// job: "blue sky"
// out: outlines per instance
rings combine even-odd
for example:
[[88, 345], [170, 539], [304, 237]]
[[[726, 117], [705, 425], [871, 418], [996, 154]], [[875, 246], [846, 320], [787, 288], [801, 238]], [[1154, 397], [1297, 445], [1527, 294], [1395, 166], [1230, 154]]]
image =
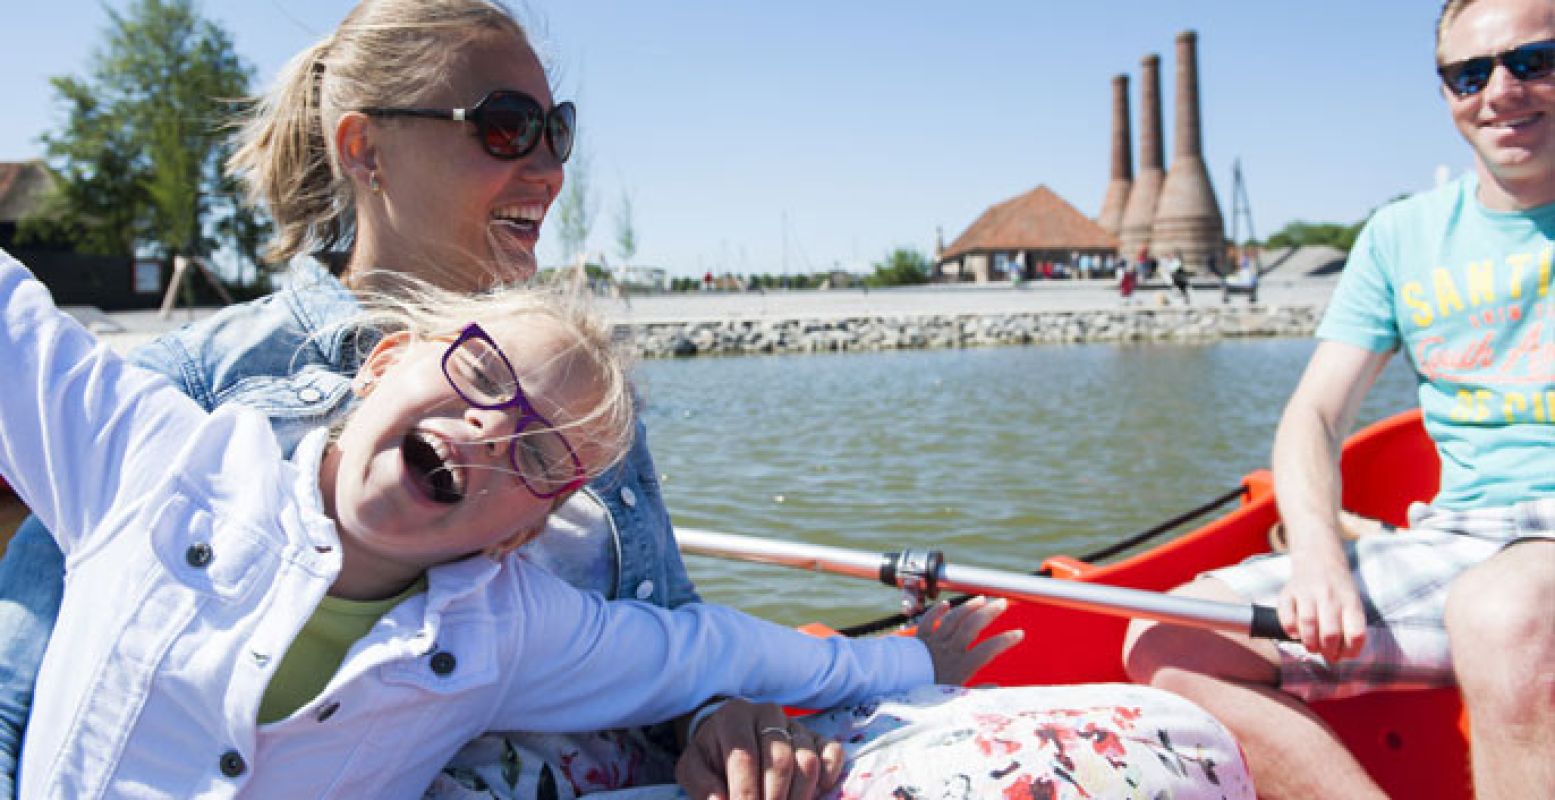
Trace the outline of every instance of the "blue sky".
[[[1139, 58], [1153, 51], [1161, 56], [1167, 159], [1172, 159], [1174, 36], [1186, 28], [1198, 31], [1204, 152], [1224, 215], [1231, 224], [1232, 161], [1240, 158], [1257, 234], [1265, 236], [1293, 220], [1352, 222], [1395, 195], [1429, 187], [1444, 168], [1456, 175], [1471, 166], [1470, 154], [1451, 127], [1431, 69], [1435, 3], [1416, 0], [1309, 0], [1295, 4], [1231, 0], [853, 0], [765, 2], [722, 0], [530, 0], [517, 4], [552, 68], [560, 97], [576, 98], [596, 214], [589, 245], [614, 258], [619, 199], [630, 193], [639, 248], [636, 261], [691, 276], [705, 271], [806, 272], [839, 266], [862, 270], [896, 245], [931, 251], [939, 228], [948, 243], [990, 205], [1045, 183], [1089, 215], [1098, 212], [1108, 177], [1112, 75], [1128, 72], [1138, 134]], [[0, 61], [0, 161], [39, 157], [38, 135], [62, 121], [46, 80], [53, 75], [82, 74], [107, 20], [96, 0], [46, 0], [11, 4]], [[266, 84], [292, 53], [329, 31], [352, 5], [339, 0], [204, 0], [202, 10], [232, 31], [238, 49]], [[543, 263], [560, 256], [554, 229], [541, 240]]]

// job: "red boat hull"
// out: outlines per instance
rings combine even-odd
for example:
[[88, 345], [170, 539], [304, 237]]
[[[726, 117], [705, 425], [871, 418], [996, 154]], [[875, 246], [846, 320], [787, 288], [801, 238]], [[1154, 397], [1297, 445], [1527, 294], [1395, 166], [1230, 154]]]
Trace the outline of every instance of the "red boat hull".
[[[1318, 713], [1332, 725], [1366, 768], [1392, 798], [1471, 798], [1467, 761], [1467, 724], [1456, 689], [1381, 693], [1315, 705]], [[1127, 681], [1119, 659], [1126, 621], [1121, 618], [1017, 601], [996, 625], [1001, 630], [1017, 626], [1029, 632], [1024, 642], [972, 678], [972, 684], [1031, 685]], [[1244, 501], [1235, 511], [1169, 543], [1112, 565], [1094, 566], [1063, 557], [1048, 560], [1055, 577], [1163, 591], [1192, 579], [1199, 572], [1268, 551], [1268, 530], [1277, 520], [1271, 474], [1261, 470], [1244, 477]], [[1348, 440], [1343, 453], [1344, 507], [1357, 513], [1402, 525], [1410, 501], [1431, 499], [1437, 488], [1439, 462], [1416, 411], [1402, 414], [1367, 428]]]

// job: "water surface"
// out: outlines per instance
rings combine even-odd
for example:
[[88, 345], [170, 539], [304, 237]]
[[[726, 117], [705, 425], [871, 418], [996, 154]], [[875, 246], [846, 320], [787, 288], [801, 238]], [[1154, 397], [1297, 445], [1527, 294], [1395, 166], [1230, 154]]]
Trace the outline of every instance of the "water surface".
[[[1264, 339], [1200, 344], [1104, 344], [848, 354], [711, 358], [647, 362], [640, 366], [651, 445], [676, 524], [876, 551], [928, 546], [943, 550], [952, 563], [1028, 571], [1052, 553], [1078, 555], [1167, 519], [1235, 487], [1243, 473], [1266, 466], [1276, 421], [1314, 346], [1310, 339]], [[896, 611], [895, 590], [860, 580], [691, 556], [687, 564], [704, 597], [789, 624], [818, 619], [840, 626]], [[1361, 409], [1366, 422], [1413, 405], [1414, 379], [1396, 358]]]

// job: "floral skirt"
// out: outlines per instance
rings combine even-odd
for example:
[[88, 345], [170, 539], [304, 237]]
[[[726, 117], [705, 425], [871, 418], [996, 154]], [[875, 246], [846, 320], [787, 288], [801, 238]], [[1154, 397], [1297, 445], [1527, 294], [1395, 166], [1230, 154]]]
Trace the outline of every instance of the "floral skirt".
[[[842, 742], [848, 761], [842, 781], [825, 797], [838, 800], [930, 798], [952, 800], [988, 798], [1058, 800], [1165, 800], [1251, 800], [1255, 795], [1247, 766], [1231, 734], [1206, 712], [1178, 696], [1146, 687], [1124, 684], [976, 689], [933, 686], [803, 718], [813, 730]], [[442, 800], [482, 798], [533, 798], [531, 793], [490, 790], [498, 781], [480, 781], [480, 791], [445, 774], [427, 795]], [[587, 795], [602, 800], [667, 800], [684, 797], [676, 786], [662, 785], [619, 788]], [[501, 768], [501, 764], [464, 766], [468, 778]], [[558, 797], [578, 796], [564, 780]]]

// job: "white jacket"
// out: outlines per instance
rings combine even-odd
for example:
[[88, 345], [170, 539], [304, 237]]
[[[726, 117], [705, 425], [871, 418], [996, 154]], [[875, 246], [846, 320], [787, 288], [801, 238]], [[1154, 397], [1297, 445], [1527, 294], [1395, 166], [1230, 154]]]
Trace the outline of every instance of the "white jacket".
[[479, 556], [431, 569], [427, 592], [400, 603], [357, 643], [322, 693], [286, 720], [259, 726], [255, 717], [267, 680], [339, 571], [340, 549], [334, 524], [323, 514], [316, 482], [325, 432], [315, 432], [285, 461], [263, 416], [241, 408], [208, 415], [160, 378], [128, 365], [59, 311], [26, 269], [0, 250], [0, 366], [0, 471], [60, 541], [67, 562], [66, 595], [49, 647], [23, 752], [21, 797], [37, 797], [417, 797], [461, 744], [484, 730], [580, 731], [669, 719], [716, 693], [818, 708], [932, 681], [928, 652], [916, 639], [819, 640], [722, 608], [692, 604], [674, 612], [635, 602], [606, 602], [512, 556], [500, 563]]

